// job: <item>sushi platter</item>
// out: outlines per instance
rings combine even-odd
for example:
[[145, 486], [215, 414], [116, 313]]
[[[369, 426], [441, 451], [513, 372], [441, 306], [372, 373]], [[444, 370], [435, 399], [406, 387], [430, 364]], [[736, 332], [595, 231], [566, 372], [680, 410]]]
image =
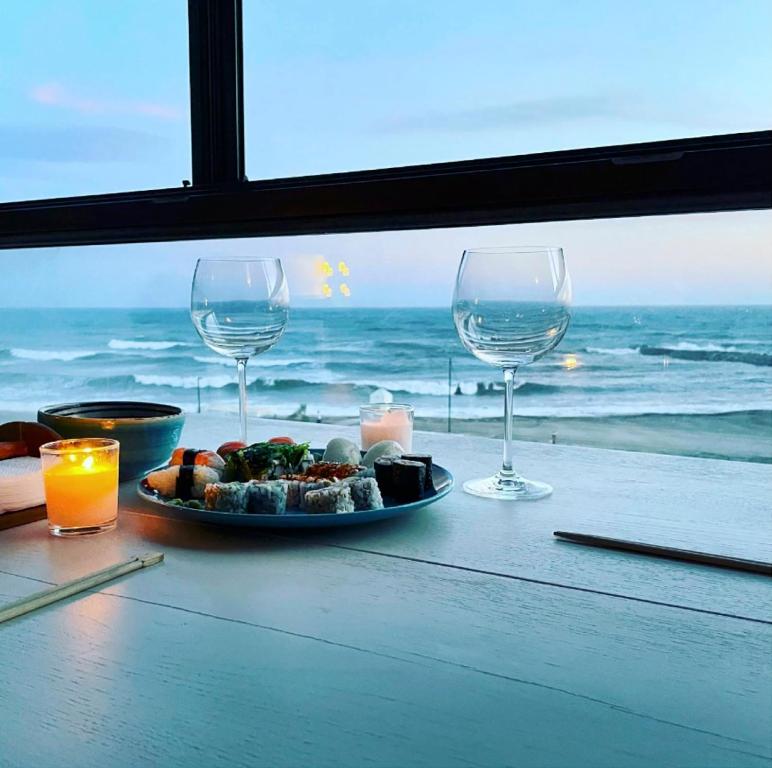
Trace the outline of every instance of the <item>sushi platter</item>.
[[225, 442], [217, 451], [179, 448], [174, 451], [167, 465], [147, 474], [138, 484], [138, 494], [146, 501], [163, 507], [171, 517], [230, 526], [261, 528], [321, 528], [366, 523], [400, 516], [435, 502], [452, 491], [454, 480], [448, 470], [434, 463], [429, 455], [404, 452], [399, 444], [392, 441], [378, 442], [365, 452], [346, 438], [333, 438], [324, 449], [313, 449], [306, 443], [297, 444], [287, 437], [249, 445]]

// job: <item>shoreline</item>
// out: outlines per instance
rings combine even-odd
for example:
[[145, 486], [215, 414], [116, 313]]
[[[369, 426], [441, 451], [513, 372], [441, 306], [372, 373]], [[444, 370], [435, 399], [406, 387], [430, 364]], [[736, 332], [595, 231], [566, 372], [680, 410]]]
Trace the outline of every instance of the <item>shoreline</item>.
[[[711, 414], [652, 414], [592, 417], [546, 417], [514, 416], [514, 436], [517, 441], [551, 443], [561, 444], [630, 451], [772, 464], [772, 409]], [[450, 425], [454, 434], [503, 439], [503, 418], [453, 419]], [[414, 425], [417, 430], [447, 432], [447, 419], [416, 416]], [[357, 425], [356, 417], [322, 418], [322, 423]], [[309, 417], [289, 419], [284, 420], [317, 421]]]
[[[772, 410], [750, 410], [715, 414], [654, 414], [590, 417], [552, 417], [514, 416], [514, 434], [516, 441], [552, 443], [570, 445], [639, 452], [772, 464]], [[481, 436], [497, 439], [503, 438], [503, 418], [452, 419], [452, 434]], [[447, 419], [439, 417], [423, 417], [415, 416], [415, 428], [422, 431], [447, 432]], [[316, 422], [316, 418], [297, 411], [291, 414], [260, 414], [261, 418], [285, 421]], [[36, 409], [25, 412], [0, 411], [0, 423], [16, 420], [36, 420]], [[321, 423], [358, 426], [357, 415], [320, 418]], [[237, 418], [235, 414], [210, 410], [204, 410], [210, 415], [232, 420], [235, 434]]]

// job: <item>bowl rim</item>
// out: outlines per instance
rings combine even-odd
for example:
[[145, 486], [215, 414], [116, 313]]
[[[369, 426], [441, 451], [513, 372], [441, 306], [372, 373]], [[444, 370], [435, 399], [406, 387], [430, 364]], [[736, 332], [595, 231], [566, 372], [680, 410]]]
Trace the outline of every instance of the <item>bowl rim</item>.
[[[79, 402], [63, 403], [43, 407], [38, 410], [38, 421], [42, 416], [57, 419], [72, 419], [84, 422], [102, 423], [106, 421], [110, 421], [122, 424], [143, 423], [154, 421], [176, 420], [185, 416], [181, 407], [166, 404], [136, 401], [83, 401]], [[68, 413], [59, 413], [63, 410], [83, 407], [104, 408], [129, 407], [164, 410], [168, 412], [144, 416], [92, 416]]]

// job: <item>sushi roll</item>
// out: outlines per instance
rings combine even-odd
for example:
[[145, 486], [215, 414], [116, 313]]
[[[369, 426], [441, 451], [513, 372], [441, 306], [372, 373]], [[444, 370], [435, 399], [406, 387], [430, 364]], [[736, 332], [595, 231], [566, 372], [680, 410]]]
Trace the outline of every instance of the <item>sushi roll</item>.
[[219, 473], [210, 467], [189, 465], [181, 466], [177, 465], [165, 468], [152, 472], [147, 476], [146, 480], [149, 487], [164, 496], [186, 500], [193, 498], [200, 499], [204, 497], [204, 489], [207, 484], [218, 482], [220, 478]]
[[382, 509], [384, 505], [380, 490], [377, 481], [373, 478], [369, 478], [353, 477], [342, 482], [349, 487], [354, 505], [355, 511]]
[[328, 443], [322, 458], [323, 462], [358, 465], [361, 459], [361, 453], [357, 445], [351, 441], [344, 438], [333, 438]]
[[414, 453], [412, 454], [404, 454], [400, 457], [404, 460], [415, 461], [421, 462], [425, 467], [425, 490], [433, 490], [432, 461], [432, 456], [427, 454], [420, 454]]
[[311, 482], [301, 482], [299, 490], [299, 501], [298, 505], [302, 510], [307, 511], [305, 500], [308, 492], [327, 489], [333, 485], [333, 481], [325, 479]]
[[206, 486], [204, 496], [206, 509], [215, 511], [241, 514], [247, 512], [247, 484], [236, 482], [226, 483], [214, 482]]
[[376, 443], [369, 448], [360, 462], [366, 467], [373, 467], [375, 461], [379, 458], [389, 456], [393, 456], [397, 458], [403, 454], [404, 450], [400, 444], [391, 440], [383, 440]]
[[328, 487], [333, 483], [329, 480], [308, 481], [294, 480], [282, 480], [281, 483], [286, 486], [287, 491], [286, 506], [291, 509], [299, 509], [303, 508], [305, 495], [308, 491], [321, 489]]
[[246, 514], [277, 515], [282, 515], [286, 513], [287, 501], [287, 484], [278, 481], [272, 482], [260, 482], [254, 481], [246, 484]]
[[419, 500], [424, 492], [426, 467], [422, 462], [398, 459], [393, 462], [393, 495], [403, 503]]
[[220, 472], [225, 468], [225, 461], [216, 453], [212, 451], [183, 448], [174, 449], [169, 463], [173, 466], [182, 465], [186, 465], [207, 466]]
[[309, 514], [329, 514], [354, 512], [355, 508], [349, 485], [338, 483], [329, 487], [306, 492], [304, 500], [304, 507]]
[[376, 460], [374, 464], [374, 469], [375, 477], [382, 495], [393, 496], [394, 478], [393, 464], [396, 459], [391, 457], [383, 457]]

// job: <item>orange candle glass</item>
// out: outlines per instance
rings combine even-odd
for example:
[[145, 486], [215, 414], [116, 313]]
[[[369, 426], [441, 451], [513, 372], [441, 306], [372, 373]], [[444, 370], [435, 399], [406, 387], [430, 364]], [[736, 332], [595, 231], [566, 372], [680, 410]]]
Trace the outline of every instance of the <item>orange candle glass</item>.
[[118, 474], [119, 442], [111, 439], [85, 438], [56, 441], [40, 447], [49, 529], [51, 535], [66, 536], [97, 533], [115, 528], [118, 504]]

